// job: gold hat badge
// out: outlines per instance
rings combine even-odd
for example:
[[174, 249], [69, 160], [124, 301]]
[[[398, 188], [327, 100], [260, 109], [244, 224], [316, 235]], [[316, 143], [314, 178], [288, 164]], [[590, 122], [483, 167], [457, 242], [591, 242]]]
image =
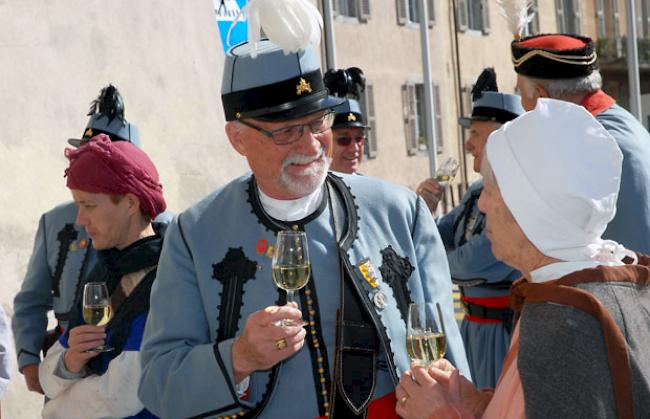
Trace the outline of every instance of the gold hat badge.
[[93, 130], [90, 128], [89, 128], [85, 131], [84, 136], [85, 137], [89, 137], [89, 138], [93, 136]]
[[357, 120], [356, 116], [352, 113], [349, 113], [348, 117], [347, 118], [348, 122], [352, 122]]
[[310, 93], [312, 92], [312, 88], [309, 82], [307, 82], [304, 78], [300, 78], [299, 82], [296, 86], [296, 94], [300, 96], [304, 93]]

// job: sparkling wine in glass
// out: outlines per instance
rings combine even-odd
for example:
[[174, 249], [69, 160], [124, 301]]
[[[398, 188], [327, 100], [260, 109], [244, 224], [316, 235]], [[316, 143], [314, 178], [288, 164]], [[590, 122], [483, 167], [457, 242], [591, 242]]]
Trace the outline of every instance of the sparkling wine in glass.
[[[286, 291], [287, 295], [287, 303], [294, 303], [294, 293], [304, 287], [307, 283], [310, 277], [311, 269], [306, 232], [287, 230], [278, 232], [272, 262], [272, 277], [277, 287]], [[283, 326], [294, 326], [293, 322], [285, 320], [279, 323]]]
[[436, 171], [435, 176], [436, 179], [441, 186], [446, 187], [449, 185], [454, 178], [459, 168], [459, 163], [456, 159], [452, 157], [448, 157], [439, 167]]
[[[113, 315], [108, 291], [105, 282], [90, 282], [84, 285], [83, 300], [83, 318], [86, 323], [98, 326], [105, 326], [111, 319]], [[93, 352], [100, 353], [114, 350], [115, 349], [107, 345], [103, 345], [98, 347], [87, 350], [87, 352]]]
[[426, 325], [423, 305], [413, 303], [409, 305], [407, 324], [406, 347], [411, 363], [421, 366], [426, 366], [428, 362], [427, 352], [425, 346], [425, 335]]
[[424, 334], [425, 338], [425, 349], [428, 361], [430, 363], [443, 358], [446, 352], [446, 338], [443, 319], [441, 309], [439, 303], [425, 303], [425, 313], [426, 321]]

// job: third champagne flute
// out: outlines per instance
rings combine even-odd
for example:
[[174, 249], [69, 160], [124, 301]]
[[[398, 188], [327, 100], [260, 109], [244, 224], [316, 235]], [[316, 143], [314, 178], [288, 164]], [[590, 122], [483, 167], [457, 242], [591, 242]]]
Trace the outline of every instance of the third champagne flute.
[[[301, 231], [292, 231], [288, 230], [278, 232], [272, 262], [272, 276], [276, 286], [286, 291], [287, 295], [287, 304], [294, 302], [294, 292], [303, 288], [309, 280], [311, 269], [306, 233]], [[293, 322], [285, 320], [280, 323], [283, 326], [294, 326]]]
[[436, 179], [441, 186], [446, 187], [449, 185], [454, 178], [459, 168], [459, 164], [457, 160], [453, 157], [449, 157], [437, 168], [435, 175]]

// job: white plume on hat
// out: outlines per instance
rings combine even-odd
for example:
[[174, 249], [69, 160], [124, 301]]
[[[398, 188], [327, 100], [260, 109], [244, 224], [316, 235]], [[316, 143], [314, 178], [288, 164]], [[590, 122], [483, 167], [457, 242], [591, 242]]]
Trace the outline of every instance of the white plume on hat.
[[303, 49], [310, 44], [315, 45], [320, 42], [320, 36], [323, 23], [320, 13], [316, 7], [307, 0], [250, 0], [242, 9], [240, 13], [233, 22], [229, 30], [228, 40], [232, 29], [240, 17], [242, 13], [248, 15], [248, 42], [252, 45], [251, 55], [254, 59], [257, 54], [257, 45], [261, 39], [262, 29], [267, 38], [281, 48], [285, 54]]
[[615, 263], [632, 253], [616, 242], [600, 239], [608, 223], [615, 215], [621, 175], [623, 156], [614, 139], [594, 117], [582, 107], [565, 101], [543, 98], [538, 100], [535, 109], [506, 124], [490, 135], [486, 147], [487, 158], [493, 170], [504, 201], [528, 239], [545, 255], [565, 261], [597, 261]]
[[533, 18], [535, 13], [533, 0], [495, 0], [498, 6], [499, 13], [506, 21], [509, 29], [517, 40], [520, 38], [524, 28]]

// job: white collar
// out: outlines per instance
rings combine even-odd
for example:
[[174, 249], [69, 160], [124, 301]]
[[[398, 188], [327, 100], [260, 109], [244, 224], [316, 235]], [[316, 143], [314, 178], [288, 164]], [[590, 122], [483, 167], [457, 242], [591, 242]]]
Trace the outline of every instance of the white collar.
[[292, 200], [280, 200], [272, 198], [258, 188], [258, 192], [262, 206], [269, 215], [277, 220], [289, 222], [303, 219], [315, 212], [321, 203], [324, 188], [320, 187], [313, 192], [306, 196]]

